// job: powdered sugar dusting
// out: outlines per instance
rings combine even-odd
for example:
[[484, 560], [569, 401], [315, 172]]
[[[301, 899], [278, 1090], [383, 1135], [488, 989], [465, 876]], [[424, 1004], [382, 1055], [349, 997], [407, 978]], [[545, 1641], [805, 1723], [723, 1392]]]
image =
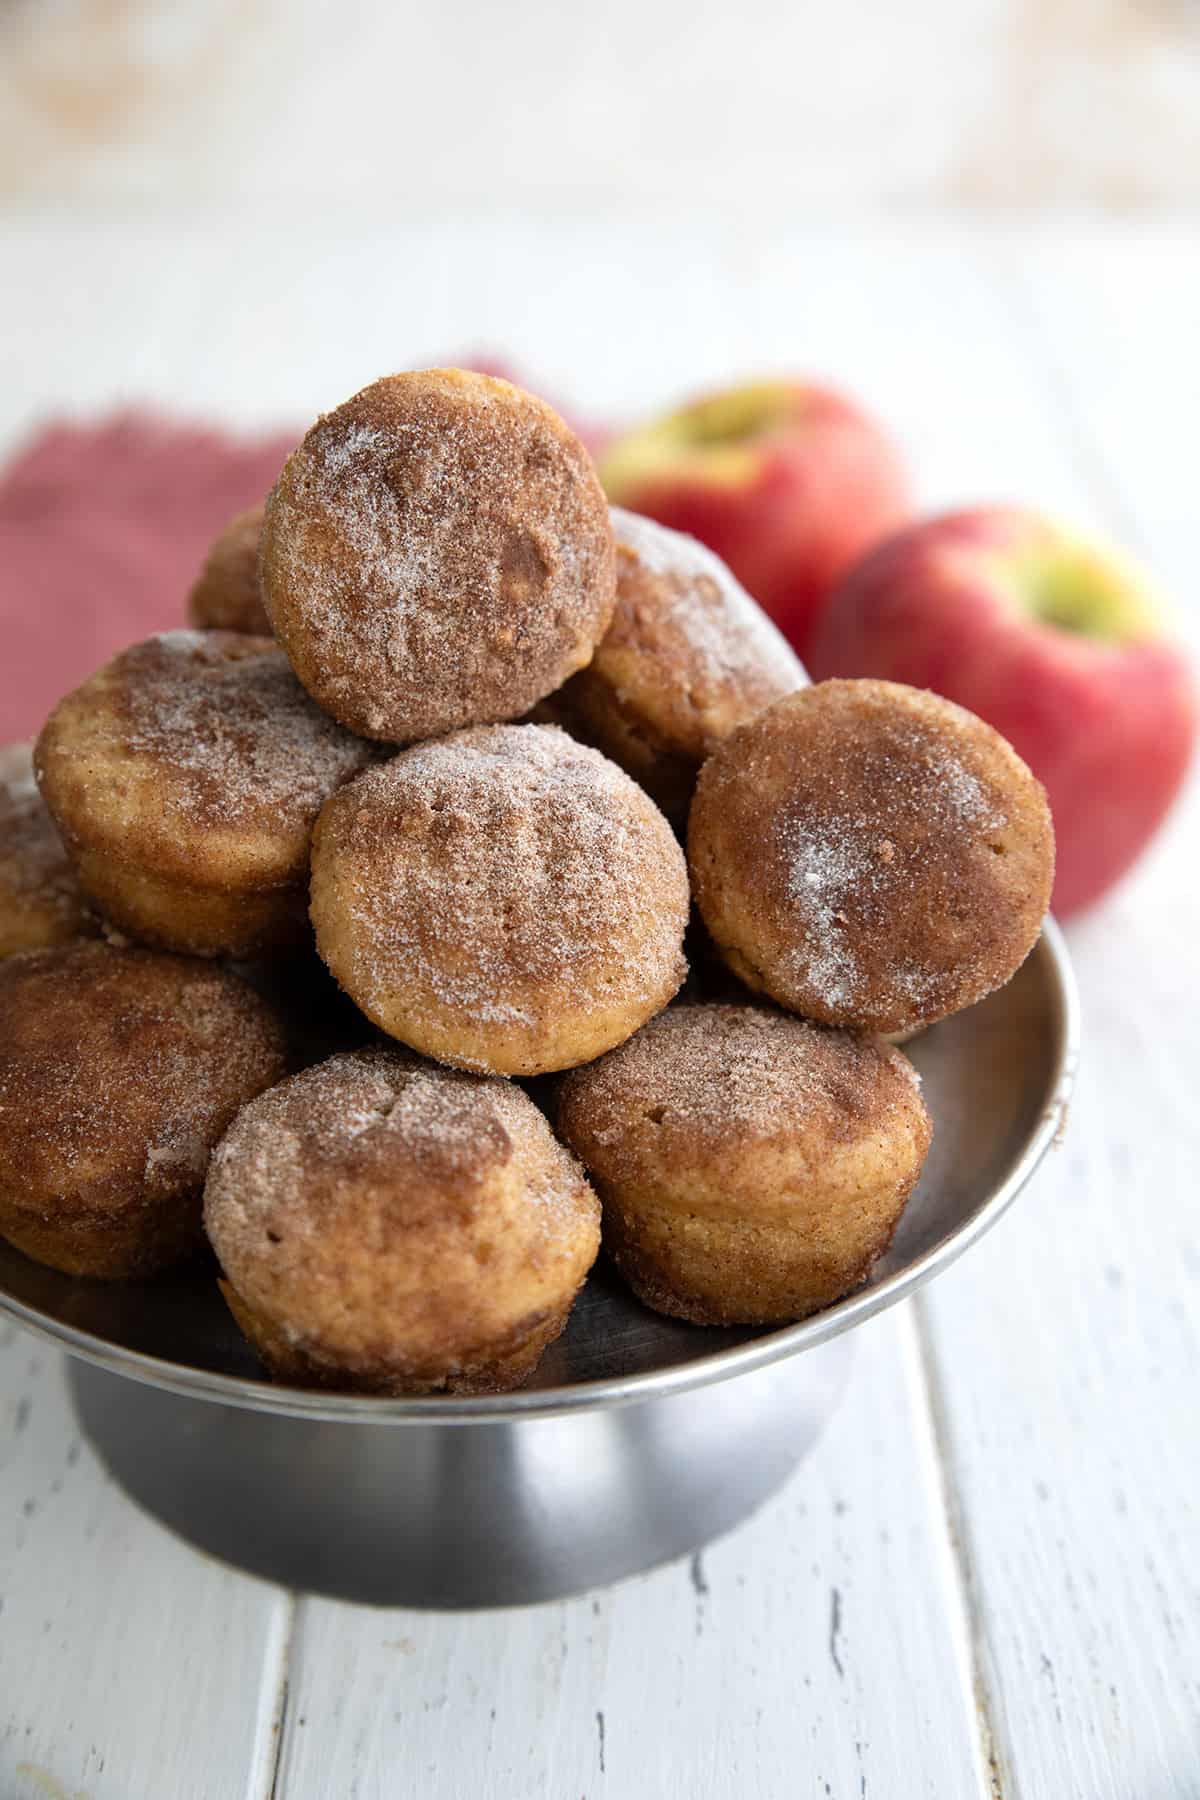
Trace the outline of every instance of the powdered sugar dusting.
[[147, 1149], [145, 1171], [147, 1182], [159, 1175], [171, 1180], [188, 1179], [198, 1183], [203, 1176], [209, 1159], [210, 1143], [202, 1133], [189, 1127], [187, 1121], [173, 1118], [165, 1124], [158, 1138]]
[[331, 839], [323, 823], [318, 872], [326, 846], [353, 923], [354, 967], [342, 979], [368, 1011], [382, 1010], [397, 996], [474, 1023], [534, 1026], [545, 1014], [597, 1006], [661, 1004], [683, 976], [680, 945], [687, 906], [686, 869], [666, 823], [629, 779], [604, 757], [551, 728], [524, 726], [480, 729], [414, 748], [357, 781], [337, 802]]
[[953, 822], [985, 829], [1000, 829], [1006, 822], [1005, 816], [992, 806], [980, 782], [962, 762], [947, 753], [935, 760], [929, 758], [927, 765], [941, 795], [945, 812]]
[[[369, 635], [371, 651], [393, 669], [403, 666], [412, 621], [430, 592], [444, 540], [458, 522], [446, 502], [452, 450], [449, 434], [426, 445], [419, 490], [407, 492], [404, 508], [385, 476], [396, 447], [390, 435], [375, 427], [351, 422], [339, 433], [317, 434], [312, 440], [304, 489], [306, 503], [334, 520], [349, 551], [356, 587], [379, 602], [358, 623], [359, 636]], [[304, 563], [302, 592], [310, 625], [329, 617], [340, 596], [338, 566], [322, 556], [319, 540], [310, 546]]]
[[802, 819], [793, 824], [787, 853], [789, 868], [788, 890], [795, 912], [804, 919], [803, 961], [807, 977], [830, 1007], [842, 1008], [851, 1002], [859, 978], [854, 955], [837, 928], [846, 921], [840, 907], [851, 893], [860, 892], [871, 877], [872, 866], [844, 822], [826, 823], [817, 833]]
[[609, 1056], [564, 1078], [562, 1120], [567, 1137], [593, 1167], [599, 1149], [605, 1174], [614, 1172], [609, 1160], [662, 1155], [663, 1146], [730, 1145], [804, 1133], [810, 1120], [831, 1115], [878, 1118], [891, 1107], [913, 1107], [909, 1064], [902, 1055], [879, 1041], [828, 1030], [766, 1007], [726, 1004], [684, 1004], [668, 1008]]
[[161, 767], [170, 808], [195, 822], [231, 824], [260, 819], [268, 812], [279, 825], [311, 824], [328, 794], [378, 756], [377, 750], [340, 727], [316, 706], [293, 675], [281, 650], [261, 640], [228, 633], [175, 630], [131, 648], [112, 665], [124, 711], [124, 749]]
[[0, 966], [0, 1184], [14, 1180], [36, 1205], [39, 1190], [58, 1205], [66, 1195], [84, 1196], [80, 1203], [100, 1211], [138, 1205], [149, 1196], [198, 1191], [209, 1153], [239, 1105], [285, 1073], [284, 1040], [274, 1014], [243, 981], [214, 965], [89, 941], [9, 959]]
[[685, 641], [691, 654], [693, 682], [701, 691], [720, 688], [732, 679], [756, 671], [771, 684], [764, 701], [806, 685], [808, 678], [801, 662], [783, 636], [719, 557], [697, 540], [637, 514], [613, 506], [611, 513], [616, 541], [634, 552], [641, 566], [661, 583], [661, 601], [674, 628]]
[[[786, 868], [786, 890], [797, 932], [795, 971], [831, 1011], [853, 1008], [861, 999], [865, 978], [855, 946], [863, 927], [886, 935], [894, 896], [913, 881], [911, 863], [898, 847], [912, 817], [919, 817], [930, 854], [952, 854], [978, 833], [1003, 829], [1007, 817], [993, 805], [982, 783], [948, 747], [933, 745], [925, 736], [893, 729], [886, 758], [879, 761], [875, 791], [856, 789], [853, 806], [819, 811], [803, 807], [782, 810], [776, 840]], [[891, 982], [914, 1003], [921, 1003], [938, 984], [939, 972], [896, 949]]]
[[264, 592], [274, 625], [311, 689], [339, 718], [370, 735], [404, 743], [480, 720], [517, 716], [586, 661], [612, 610], [612, 545], [602, 493], [585, 458], [545, 407], [505, 385], [443, 370], [381, 380], [314, 426], [291, 460], [268, 504], [263, 557]]
[[274, 1088], [246, 1106], [212, 1158], [207, 1187], [205, 1224], [226, 1269], [234, 1274], [284, 1239], [280, 1256], [302, 1266], [308, 1247], [351, 1224], [363, 1253], [377, 1237], [385, 1254], [403, 1254], [402, 1230], [442, 1229], [458, 1210], [460, 1224], [468, 1227], [481, 1185], [511, 1172], [519, 1183], [524, 1224], [547, 1244], [570, 1237], [594, 1205], [572, 1155], [555, 1141], [543, 1117], [522, 1090], [500, 1080], [445, 1069], [401, 1050], [379, 1048], [337, 1054]]

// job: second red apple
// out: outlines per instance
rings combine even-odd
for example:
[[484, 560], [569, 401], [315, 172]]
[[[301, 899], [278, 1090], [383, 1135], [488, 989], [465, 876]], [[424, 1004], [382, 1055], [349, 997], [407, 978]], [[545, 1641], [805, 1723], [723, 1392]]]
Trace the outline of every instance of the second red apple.
[[1165, 636], [1148, 586], [1120, 557], [1024, 508], [988, 507], [942, 515], [901, 531], [862, 560], [836, 589], [810, 650], [812, 677], [870, 675], [933, 689], [981, 716], [1006, 736], [1047, 788], [1059, 847], [1053, 907], [1062, 916], [1094, 902], [1129, 868], [1154, 834], [1183, 781], [1196, 734], [1196, 698], [1190, 667], [1182, 649]]
[[882, 428], [850, 400], [827, 387], [796, 380], [779, 380], [732, 388], [700, 399], [613, 442], [600, 461], [600, 472], [611, 501], [700, 539], [724, 560], [804, 657], [815, 623], [836, 580], [869, 546], [909, 515], [908, 484], [900, 455]]

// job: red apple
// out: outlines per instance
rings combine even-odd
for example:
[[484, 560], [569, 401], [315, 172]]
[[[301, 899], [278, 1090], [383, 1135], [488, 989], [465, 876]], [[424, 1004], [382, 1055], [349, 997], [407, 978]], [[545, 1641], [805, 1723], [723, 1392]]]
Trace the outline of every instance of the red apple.
[[611, 443], [600, 461], [600, 472], [611, 501], [697, 538], [719, 554], [805, 658], [812, 628], [836, 580], [868, 547], [909, 515], [907, 479], [899, 454], [879, 425], [846, 398], [817, 384], [788, 379], [732, 388], [696, 401]]
[[994, 507], [946, 514], [899, 532], [863, 559], [838, 585], [810, 650], [813, 677], [871, 675], [933, 689], [979, 714], [1007, 737], [1046, 786], [1055, 820], [1058, 851], [1054, 907], [1063, 916], [1095, 901], [1129, 868], [1157, 829], [1184, 777], [1196, 734], [1196, 696], [1187, 659], [1164, 635], [1147, 584], [1118, 556], [1028, 510]]

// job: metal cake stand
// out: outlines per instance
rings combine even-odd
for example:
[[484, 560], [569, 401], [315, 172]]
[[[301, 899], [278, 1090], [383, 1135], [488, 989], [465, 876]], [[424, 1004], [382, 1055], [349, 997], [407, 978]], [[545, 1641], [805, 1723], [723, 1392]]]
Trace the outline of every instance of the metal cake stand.
[[1011, 1204], [1063, 1128], [1077, 1058], [1078, 1006], [1062, 938], [1053, 924], [1008, 987], [908, 1045], [935, 1122], [934, 1149], [889, 1250], [863, 1288], [817, 1316], [780, 1330], [699, 1330], [644, 1309], [602, 1263], [592, 1274], [566, 1329], [527, 1387], [512, 1395], [383, 1400], [267, 1384], [217, 1294], [213, 1267], [200, 1264], [155, 1283], [104, 1284], [58, 1275], [0, 1243], [0, 1311], [69, 1351], [71, 1392], [84, 1432], [115, 1477], [140, 1505], [197, 1546], [261, 1577], [359, 1602], [450, 1607], [535, 1602], [604, 1584], [691, 1551], [744, 1518], [785, 1480], [811, 1446], [837, 1402], [850, 1364], [852, 1328], [930, 1280], [973, 1244]]

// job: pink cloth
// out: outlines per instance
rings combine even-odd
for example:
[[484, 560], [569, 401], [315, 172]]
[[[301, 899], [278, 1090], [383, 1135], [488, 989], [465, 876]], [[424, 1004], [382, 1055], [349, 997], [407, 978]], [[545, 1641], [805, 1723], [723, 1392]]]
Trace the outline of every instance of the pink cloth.
[[[55, 702], [122, 648], [156, 631], [183, 624], [186, 596], [213, 538], [232, 515], [265, 497], [301, 430], [241, 438], [219, 429], [164, 418], [148, 411], [123, 414], [95, 424], [51, 423], [26, 443], [0, 477], [0, 744], [35, 735]], [[509, 366], [488, 355], [460, 365], [515, 378]], [[573, 423], [593, 451], [603, 439], [600, 430]]]
[[30, 439], [0, 479], [0, 743], [35, 735], [55, 702], [121, 648], [155, 631], [183, 624], [185, 598], [211, 541], [230, 516], [266, 495], [299, 431], [242, 440], [217, 430], [130, 412], [96, 425], [52, 424]]

